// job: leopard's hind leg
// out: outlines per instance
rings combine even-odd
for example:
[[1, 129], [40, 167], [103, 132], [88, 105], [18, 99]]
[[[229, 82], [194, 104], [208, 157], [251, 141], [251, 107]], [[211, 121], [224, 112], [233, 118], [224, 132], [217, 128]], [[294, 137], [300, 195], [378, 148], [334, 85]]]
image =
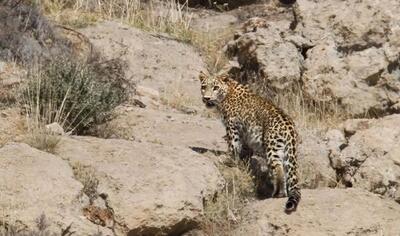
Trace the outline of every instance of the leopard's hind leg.
[[267, 152], [266, 161], [270, 180], [271, 184], [272, 182], [273, 188], [271, 196], [274, 197], [284, 197], [286, 196], [286, 192], [285, 175], [283, 163], [280, 157], [278, 152], [273, 148], [269, 148]]

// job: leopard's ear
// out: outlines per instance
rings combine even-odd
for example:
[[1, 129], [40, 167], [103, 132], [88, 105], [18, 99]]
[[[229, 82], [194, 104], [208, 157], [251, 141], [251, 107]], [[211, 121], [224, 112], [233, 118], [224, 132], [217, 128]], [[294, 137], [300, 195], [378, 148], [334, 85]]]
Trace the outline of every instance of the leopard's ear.
[[226, 82], [228, 82], [229, 78], [229, 74], [228, 73], [224, 73], [218, 76], [218, 77], [221, 81], [225, 83]]
[[200, 77], [198, 77], [201, 82], [205, 80], [207, 77], [207, 75], [202, 71], [200, 71], [199, 76]]

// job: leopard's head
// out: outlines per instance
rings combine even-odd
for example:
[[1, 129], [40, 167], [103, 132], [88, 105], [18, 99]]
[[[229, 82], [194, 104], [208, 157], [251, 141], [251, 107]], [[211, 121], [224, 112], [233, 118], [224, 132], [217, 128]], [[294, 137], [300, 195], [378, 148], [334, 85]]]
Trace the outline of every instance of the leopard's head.
[[228, 92], [228, 86], [227, 82], [229, 79], [228, 75], [224, 74], [215, 76], [206, 75], [204, 72], [200, 72], [199, 79], [201, 83], [201, 89], [202, 99], [206, 106], [209, 107], [213, 107], [219, 105], [225, 98]]

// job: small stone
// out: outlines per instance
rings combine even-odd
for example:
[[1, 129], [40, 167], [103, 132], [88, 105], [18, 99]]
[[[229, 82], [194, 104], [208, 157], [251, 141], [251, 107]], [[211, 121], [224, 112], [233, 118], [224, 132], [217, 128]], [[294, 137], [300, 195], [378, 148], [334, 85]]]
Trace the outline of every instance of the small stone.
[[128, 107], [124, 110], [128, 112], [135, 110], [134, 109], [133, 107], [132, 107]]
[[160, 95], [158, 91], [154, 89], [147, 87], [139, 85], [136, 88], [136, 93], [141, 96], [146, 96], [151, 98], [154, 99], [158, 100], [160, 97]]
[[55, 122], [47, 125], [46, 124], [46, 129], [50, 134], [57, 135], [64, 135], [64, 131], [63, 127], [58, 124], [58, 123]]
[[186, 114], [196, 114], [197, 112], [197, 110], [195, 108], [191, 107], [184, 106], [180, 108], [180, 111], [184, 112]]

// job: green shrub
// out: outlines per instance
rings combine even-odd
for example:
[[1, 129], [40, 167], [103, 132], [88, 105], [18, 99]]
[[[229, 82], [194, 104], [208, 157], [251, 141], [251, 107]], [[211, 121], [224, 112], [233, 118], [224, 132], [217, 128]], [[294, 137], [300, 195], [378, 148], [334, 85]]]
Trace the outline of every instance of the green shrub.
[[[49, 62], [39, 69], [30, 71], [28, 76], [28, 80], [22, 91], [23, 104], [29, 116], [35, 123], [37, 127], [56, 122], [62, 126], [66, 132], [81, 134], [95, 124], [101, 123], [105, 121], [115, 107], [127, 99], [127, 85], [121, 65], [118, 60], [101, 63], [96, 62], [92, 64], [84, 63], [66, 58], [61, 58]], [[116, 69], [115, 73], [109, 72]], [[114, 66], [110, 66], [113, 62]]]

